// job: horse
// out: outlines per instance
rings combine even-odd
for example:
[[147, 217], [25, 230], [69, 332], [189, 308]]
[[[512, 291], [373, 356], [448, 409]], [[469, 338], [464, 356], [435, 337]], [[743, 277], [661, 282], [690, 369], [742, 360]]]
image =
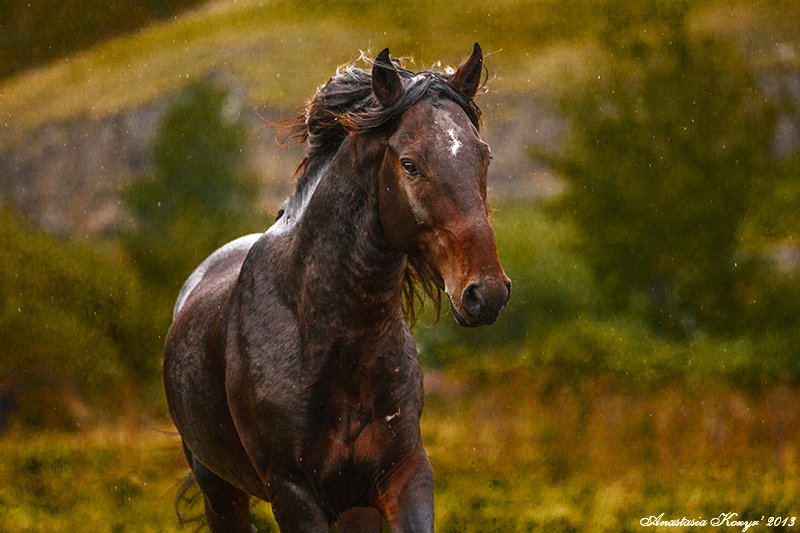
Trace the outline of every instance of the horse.
[[308, 144], [296, 174], [296, 187], [267, 232], [241, 237], [215, 251], [188, 277], [178, 297], [164, 349], [163, 372], [167, 403], [193, 475], [203, 495], [206, 521], [213, 532], [250, 532], [249, 506], [252, 495], [269, 502], [281, 532], [326, 532], [336, 522], [339, 532], [379, 532], [385, 519], [392, 532], [433, 532], [433, 473], [422, 442], [419, 422], [423, 406], [422, 372], [411, 327], [419, 297], [447, 295], [455, 321], [468, 328], [493, 323], [509, 303], [511, 283], [499, 261], [487, 203], [487, 175], [491, 151], [480, 135], [480, 111], [474, 101], [483, 73], [483, 54], [477, 42], [469, 58], [453, 73], [409, 72], [384, 48], [367, 68], [344, 66], [309, 101], [303, 113], [285, 125], [287, 136]]

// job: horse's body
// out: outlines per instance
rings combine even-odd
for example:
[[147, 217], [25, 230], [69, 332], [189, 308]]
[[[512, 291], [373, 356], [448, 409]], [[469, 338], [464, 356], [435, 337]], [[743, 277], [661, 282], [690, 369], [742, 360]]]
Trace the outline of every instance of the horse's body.
[[340, 531], [380, 531], [381, 514], [394, 531], [433, 531], [432, 472], [420, 438], [419, 420], [422, 410], [422, 376], [414, 340], [404, 314], [402, 295], [408, 289], [410, 266], [448, 293], [455, 316], [465, 326], [492, 322], [507, 304], [510, 284], [500, 268], [486, 212], [485, 183], [488, 149], [477, 134], [477, 108], [470, 107], [482, 69], [477, 44], [472, 58], [451, 77], [436, 76], [427, 92], [413, 102], [402, 102], [415, 80], [393, 66], [386, 51], [374, 62], [366, 100], [386, 116], [372, 125], [344, 124], [343, 114], [331, 122], [329, 114], [349, 111], [343, 103], [336, 109], [334, 83], [365, 72], [353, 70], [332, 79], [309, 106], [304, 127], [310, 145], [296, 189], [278, 220], [266, 233], [239, 238], [211, 255], [188, 279], [180, 294], [165, 349], [164, 378], [171, 415], [182, 436], [187, 458], [205, 497], [207, 519], [213, 531], [250, 531], [248, 513], [249, 494], [271, 502], [278, 524], [284, 532], [320, 532], [338, 520]]

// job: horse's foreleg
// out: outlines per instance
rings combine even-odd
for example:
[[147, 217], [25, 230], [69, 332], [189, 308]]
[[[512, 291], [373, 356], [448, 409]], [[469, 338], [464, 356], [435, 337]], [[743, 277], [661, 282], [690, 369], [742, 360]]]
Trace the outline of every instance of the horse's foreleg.
[[287, 480], [279, 482], [272, 481], [269, 493], [270, 501], [275, 519], [281, 532], [292, 533], [326, 533], [330, 530], [327, 518], [317, 503], [313, 493], [307, 483], [301, 481], [297, 482]]
[[251, 533], [253, 529], [249, 520], [249, 507], [250, 495], [232, 485], [215, 474], [196, 459], [184, 445], [184, 449], [188, 461], [204, 497], [206, 522], [213, 533]]
[[345, 512], [339, 518], [337, 525], [339, 533], [380, 533], [382, 526], [382, 518], [377, 510], [370, 508], [358, 507]]
[[420, 442], [414, 455], [410, 457], [386, 480], [378, 500], [379, 508], [389, 524], [392, 533], [433, 533], [433, 476], [429, 460]]

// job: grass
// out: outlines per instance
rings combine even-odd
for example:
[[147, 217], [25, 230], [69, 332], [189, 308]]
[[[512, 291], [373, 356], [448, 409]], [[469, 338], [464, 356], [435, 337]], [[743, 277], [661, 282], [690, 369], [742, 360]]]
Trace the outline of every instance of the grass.
[[156, 532], [177, 530], [177, 524], [171, 503], [179, 484], [182, 458], [177, 437], [159, 431], [114, 428], [74, 434], [52, 433], [20, 435], [5, 437], [0, 452], [0, 476], [5, 481], [0, 488], [0, 531], [8, 532], [39, 531], [103, 531], [122, 532], [129, 531]]
[[516, 371], [502, 373], [504, 385], [486, 384], [469, 391], [469, 401], [448, 403], [446, 416], [428, 416], [425, 436], [437, 478], [437, 531], [634, 531], [642, 517], [665, 512], [667, 516], [711, 517], [725, 511], [749, 515], [798, 513], [792, 494], [798, 489], [797, 448], [792, 436], [798, 431], [796, 417], [784, 411], [797, 396], [797, 390], [777, 388], [760, 397], [749, 397], [733, 390], [677, 385], [634, 391], [597, 377], [566, 386], [559, 375]]
[[[800, 514], [796, 496], [800, 488], [800, 414], [793, 408], [800, 399], [800, 389], [778, 386], [751, 396], [724, 385], [700, 386], [677, 383], [651, 388], [631, 389], [601, 376], [568, 383], [554, 372], [508, 367], [479, 375], [469, 371], [446, 374], [431, 369], [427, 373], [427, 404], [423, 419], [423, 436], [435, 473], [436, 528], [441, 533], [503, 532], [638, 531], [640, 518], [665, 513], [666, 518], [709, 518], [733, 511], [746, 519]], [[35, 531], [195, 531], [197, 523], [180, 527], [171, 504], [186, 471], [177, 436], [169, 426], [157, 423], [156, 428], [114, 427], [79, 433], [12, 434], [3, 438], [0, 455], [0, 531], [12, 533]], [[250, 515], [260, 531], [275, 531], [268, 504], [257, 504]], [[187, 514], [201, 512], [197, 504]]]

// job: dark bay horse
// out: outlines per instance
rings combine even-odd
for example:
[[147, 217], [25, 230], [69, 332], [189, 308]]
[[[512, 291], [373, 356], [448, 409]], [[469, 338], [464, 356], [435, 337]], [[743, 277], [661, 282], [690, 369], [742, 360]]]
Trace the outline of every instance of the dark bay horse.
[[217, 250], [193, 272], [178, 296], [164, 354], [164, 381], [170, 413], [182, 437], [186, 457], [204, 495], [207, 522], [214, 532], [251, 532], [248, 516], [250, 494], [270, 502], [282, 532], [325, 532], [336, 521], [341, 532], [380, 532], [382, 515], [393, 532], [433, 532], [433, 476], [421, 441], [419, 421], [423, 405], [422, 374], [407, 315], [413, 312], [415, 289], [421, 287], [435, 296], [445, 291], [457, 322], [467, 327], [492, 323], [509, 303], [510, 283], [499, 264], [493, 231], [487, 217], [487, 170], [491, 152], [479, 134], [480, 112], [473, 100], [483, 72], [481, 48], [476, 44], [470, 58], [452, 74], [406, 71], [382, 50], [369, 70], [352, 67], [340, 70], [315, 96], [289, 132], [309, 145], [299, 169], [297, 186], [277, 221], [263, 234], [242, 237]]

